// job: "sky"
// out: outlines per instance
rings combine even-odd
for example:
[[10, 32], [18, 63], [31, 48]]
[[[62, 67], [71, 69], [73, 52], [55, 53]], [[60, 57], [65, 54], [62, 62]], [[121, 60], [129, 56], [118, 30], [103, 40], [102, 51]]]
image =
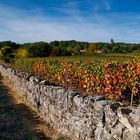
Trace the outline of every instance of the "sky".
[[44, 41], [48, 42], [56, 40], [72, 40], [94, 42], [110, 42], [110, 39], [113, 38], [115, 42], [140, 43], [140, 0], [0, 0], [0, 41], [9, 40], [19, 43], [31, 42]]

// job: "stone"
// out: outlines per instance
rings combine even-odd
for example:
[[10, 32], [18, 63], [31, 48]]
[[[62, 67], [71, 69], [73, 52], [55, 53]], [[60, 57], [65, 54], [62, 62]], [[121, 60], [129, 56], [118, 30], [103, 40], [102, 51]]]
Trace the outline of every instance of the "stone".
[[126, 140], [140, 140], [140, 135], [138, 135], [134, 133], [129, 131], [129, 129], [125, 129], [123, 133], [123, 138], [121, 139]]
[[42, 80], [42, 81], [38, 83], [41, 85], [48, 85], [49, 83], [50, 82], [46, 80]]
[[98, 101], [105, 100], [105, 97], [101, 96], [95, 96], [94, 99], [94, 101]]
[[102, 100], [100, 101], [96, 101], [103, 106], [104, 106], [108, 105], [108, 101], [106, 100]]
[[32, 76], [29, 78], [29, 82], [36, 85], [37, 84], [39, 83], [39, 79], [34, 76]]
[[140, 110], [138, 109], [124, 108], [120, 108], [117, 110], [117, 114], [119, 118], [119, 120], [129, 131], [129, 132], [137, 134], [140, 134], [140, 122], [139, 124], [140, 120]]
[[35, 109], [43, 120], [47, 122], [50, 126], [63, 134], [68, 136], [73, 140], [140, 140], [140, 109], [136, 108], [124, 107], [122, 103], [116, 102], [107, 101], [103, 96], [85, 96], [81, 94], [76, 91], [70, 90], [67, 91], [62, 87], [50, 85], [49, 86], [48, 81], [45, 80], [39, 81], [39, 79], [31, 74], [26, 73], [18, 71], [12, 68], [8, 68], [0, 64], [0, 72], [3, 77], [8, 78], [13, 86], [18, 92], [19, 96], [23, 98], [26, 103], [31, 107]]
[[[112, 130], [110, 129], [115, 126], [119, 119], [117, 115], [116, 109], [115, 111], [114, 108], [112, 108], [114, 105], [113, 103], [112, 105], [108, 105], [104, 107], [105, 119], [105, 123], [104, 121], [105, 125], [105, 126], [108, 132]], [[116, 103], [115, 105], [116, 106]]]

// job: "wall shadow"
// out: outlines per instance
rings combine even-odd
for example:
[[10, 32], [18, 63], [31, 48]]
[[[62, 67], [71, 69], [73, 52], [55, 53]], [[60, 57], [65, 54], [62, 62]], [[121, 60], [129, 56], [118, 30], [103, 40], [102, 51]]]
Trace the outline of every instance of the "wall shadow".
[[47, 127], [37, 114], [37, 113], [32, 110], [27, 106], [23, 103], [17, 103], [13, 95], [14, 93], [11, 94], [11, 90], [10, 86], [7, 85], [3, 81], [2, 77], [0, 75], [0, 140], [50, 140], [52, 139], [48, 131], [48, 136], [46, 136], [47, 132], [43, 132], [43, 127]]

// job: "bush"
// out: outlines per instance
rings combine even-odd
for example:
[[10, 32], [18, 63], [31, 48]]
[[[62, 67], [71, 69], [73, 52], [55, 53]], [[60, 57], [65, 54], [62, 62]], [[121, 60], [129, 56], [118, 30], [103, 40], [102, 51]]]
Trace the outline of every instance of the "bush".
[[29, 56], [28, 55], [28, 51], [26, 49], [22, 48], [21, 47], [18, 51], [17, 49], [16, 56], [22, 58]]

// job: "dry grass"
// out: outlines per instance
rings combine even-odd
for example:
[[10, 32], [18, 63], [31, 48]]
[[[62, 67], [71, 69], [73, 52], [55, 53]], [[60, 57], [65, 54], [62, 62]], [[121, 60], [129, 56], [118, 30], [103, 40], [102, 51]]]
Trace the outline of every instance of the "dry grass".
[[35, 111], [26, 105], [22, 99], [19, 96], [14, 89], [10, 86], [10, 82], [7, 80], [3, 80], [1, 76], [0, 79], [0, 140], [58, 140], [56, 139], [66, 140], [67, 138], [61, 136], [55, 131], [50, 129], [48, 125], [42, 121]]

